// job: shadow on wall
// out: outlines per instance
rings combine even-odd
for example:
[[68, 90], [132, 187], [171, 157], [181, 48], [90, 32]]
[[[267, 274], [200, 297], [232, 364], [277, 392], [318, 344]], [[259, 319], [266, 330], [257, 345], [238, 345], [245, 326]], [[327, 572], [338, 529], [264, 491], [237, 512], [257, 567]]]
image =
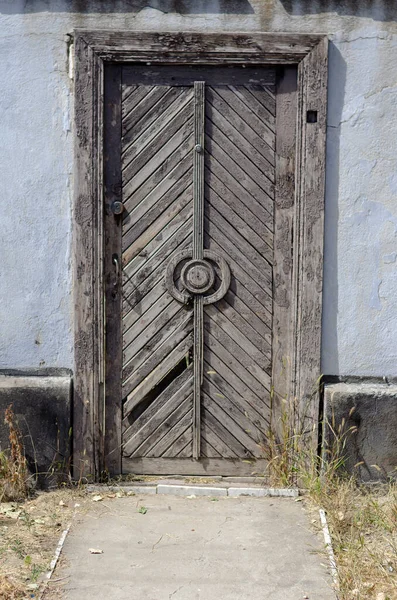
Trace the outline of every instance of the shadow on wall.
[[381, 0], [376, 3], [372, 0], [279, 0], [284, 9], [292, 16], [298, 16], [313, 15], [321, 13], [335, 13], [341, 16], [353, 16], [366, 18], [370, 18], [376, 21], [397, 21], [397, 15], [396, 0]]
[[165, 13], [177, 13], [181, 15], [194, 14], [251, 14], [255, 12], [248, 0], [119, 0], [114, 2], [93, 0], [46, 0], [30, 2], [29, 0], [0, 0], [0, 13], [7, 14], [49, 12], [65, 12], [86, 14], [91, 13], [129, 13], [138, 12], [145, 8], [153, 8]]
[[329, 46], [328, 100], [327, 113], [326, 184], [325, 222], [324, 227], [324, 269], [323, 302], [322, 345], [321, 355], [322, 359], [321, 369], [322, 373], [327, 375], [339, 372], [338, 342], [337, 331], [338, 307], [338, 227], [339, 213], [338, 202], [339, 190], [340, 124], [344, 102], [346, 78], [346, 63], [337, 47], [330, 41]]

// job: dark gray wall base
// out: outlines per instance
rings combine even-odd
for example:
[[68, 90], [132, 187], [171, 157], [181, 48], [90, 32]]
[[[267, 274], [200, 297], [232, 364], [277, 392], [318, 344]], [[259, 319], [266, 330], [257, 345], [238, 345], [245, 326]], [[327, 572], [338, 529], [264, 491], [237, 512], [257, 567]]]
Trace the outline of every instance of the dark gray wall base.
[[337, 430], [341, 425], [344, 418], [343, 432], [352, 427], [357, 428], [356, 433], [346, 433], [346, 447], [344, 452], [346, 459], [346, 467], [349, 472], [356, 475], [359, 479], [365, 482], [385, 480], [389, 477], [397, 478], [397, 385], [391, 385], [379, 383], [330, 383], [324, 386], [324, 435], [323, 452], [326, 459], [324, 448], [330, 447], [335, 437], [331, 431], [329, 424]]
[[72, 377], [67, 374], [50, 376], [46, 375], [28, 375], [24, 373], [13, 372], [12, 375], [0, 374], [0, 441], [1, 449], [9, 448], [9, 429], [4, 423], [4, 411], [11, 403], [23, 437], [23, 441], [30, 471], [38, 474], [38, 486], [43, 487], [48, 487], [68, 478], [70, 468], [71, 446], [71, 409]]

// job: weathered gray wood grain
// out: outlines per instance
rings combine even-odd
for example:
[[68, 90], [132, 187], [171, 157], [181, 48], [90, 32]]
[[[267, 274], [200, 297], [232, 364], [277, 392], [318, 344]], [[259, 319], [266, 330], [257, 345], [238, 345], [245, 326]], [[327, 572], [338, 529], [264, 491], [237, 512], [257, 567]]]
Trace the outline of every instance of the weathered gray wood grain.
[[197, 475], [205, 477], [222, 475], [225, 476], [240, 476], [249, 477], [258, 475], [262, 476], [267, 473], [268, 463], [265, 459], [256, 459], [249, 457], [243, 461], [240, 459], [208, 458], [198, 461], [191, 458], [184, 458], [181, 452], [177, 458], [149, 458], [145, 457], [139, 458], [123, 458], [123, 472], [138, 475], [173, 475], [178, 472], [181, 475]]
[[192, 368], [186, 370], [161, 392], [145, 411], [137, 418], [133, 420], [132, 424], [129, 423], [128, 414], [123, 419], [124, 430], [123, 435], [123, 452], [124, 456], [128, 456], [146, 440], [149, 434], [159, 426], [164, 420], [169, 415], [187, 398], [192, 396], [193, 383]]
[[83, 38], [102, 60], [125, 62], [152, 62], [161, 63], [165, 61], [169, 63], [211, 64], [222, 65], [229, 62], [236, 64], [254, 63], [259, 64], [297, 64], [323, 39], [321, 35], [281, 33], [232, 33], [160, 32], [101, 30], [91, 31], [79, 29], [75, 31], [76, 37]]
[[[300, 402], [300, 420], [305, 423], [305, 429], [312, 430], [311, 445], [314, 450], [318, 442], [319, 394], [321, 333], [323, 258], [325, 159], [327, 92], [328, 39], [323, 38], [298, 66], [298, 113], [297, 170], [297, 198], [294, 253], [299, 259], [295, 272], [295, 285], [296, 313], [295, 320], [296, 354], [294, 358], [295, 382], [294, 394]], [[307, 110], [317, 111], [317, 123], [307, 122]]]
[[[295, 201], [296, 137], [297, 103], [297, 71], [295, 67], [288, 67], [279, 73], [276, 100], [277, 104], [276, 125], [278, 134], [276, 144], [276, 179], [274, 249], [274, 297], [273, 320], [273, 350], [272, 373], [273, 388], [272, 409], [272, 426], [276, 434], [281, 436], [283, 427], [282, 414], [293, 400], [291, 396], [292, 392], [292, 368], [294, 352], [293, 337], [294, 304], [293, 295], [293, 266], [294, 262], [293, 245]], [[299, 253], [299, 248], [294, 249]]]
[[147, 435], [143, 443], [139, 446], [136, 449], [131, 455], [134, 456], [145, 456], [157, 445], [163, 440], [163, 438], [172, 428], [176, 424], [188, 414], [191, 423], [192, 419], [192, 395], [190, 395], [176, 407], [174, 411], [169, 414], [169, 416], [164, 418], [159, 426], [154, 429], [151, 433]]
[[[103, 63], [123, 61], [183, 63], [215, 65], [250, 61], [259, 64], [298, 64], [298, 133], [296, 157], [296, 211], [294, 217], [294, 229], [297, 233], [294, 244], [294, 312], [295, 350], [292, 359], [295, 386], [294, 392], [307, 401], [314, 387], [314, 400], [310, 405], [310, 420], [315, 427], [318, 416], [318, 396], [315, 382], [319, 375], [322, 263], [322, 224], [324, 181], [327, 45], [325, 37], [282, 34], [190, 34], [123, 32], [89, 32], [77, 31], [75, 37], [76, 59], [76, 167], [74, 247], [75, 331], [74, 468], [75, 477], [88, 474], [98, 476], [104, 464], [104, 385], [103, 225], [101, 209], [103, 180], [101, 154], [103, 147], [102, 102]], [[257, 469], [265, 470], [265, 462], [248, 465], [228, 459], [207, 459], [195, 463], [187, 458], [169, 459], [162, 458], [161, 469], [163, 473], [179, 471], [188, 474], [252, 474]], [[133, 468], [135, 472], [159, 472], [158, 459], [126, 459], [123, 468], [127, 471]], [[240, 282], [244, 280], [243, 269], [234, 264], [235, 274], [230, 287], [245, 289], [252, 295]], [[306, 123], [306, 110], [317, 110], [317, 123]], [[189, 451], [189, 442], [178, 453], [179, 458]], [[135, 90], [122, 90], [126, 101]], [[151, 276], [143, 271], [141, 283]], [[237, 185], [233, 191], [237, 197], [241, 195]], [[223, 167], [218, 163], [218, 174]], [[267, 227], [272, 228], [271, 218]], [[315, 445], [316, 432], [312, 438]], [[186, 148], [185, 158], [190, 149]]]

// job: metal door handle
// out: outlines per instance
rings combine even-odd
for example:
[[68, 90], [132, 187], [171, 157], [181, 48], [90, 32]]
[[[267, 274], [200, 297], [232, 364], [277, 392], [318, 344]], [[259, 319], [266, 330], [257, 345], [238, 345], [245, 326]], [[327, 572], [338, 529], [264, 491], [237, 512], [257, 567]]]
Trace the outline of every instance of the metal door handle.
[[119, 261], [118, 256], [117, 254], [113, 254], [112, 258], [112, 262], [115, 266], [116, 278], [114, 283], [114, 287], [117, 287], [119, 279], [120, 269]]

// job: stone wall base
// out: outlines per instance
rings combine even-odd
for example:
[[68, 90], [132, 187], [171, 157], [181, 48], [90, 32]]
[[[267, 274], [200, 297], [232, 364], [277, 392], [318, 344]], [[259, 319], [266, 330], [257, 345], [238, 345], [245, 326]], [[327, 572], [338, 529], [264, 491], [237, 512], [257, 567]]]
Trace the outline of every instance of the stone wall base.
[[5, 451], [9, 446], [9, 430], [4, 421], [4, 414], [7, 407], [11, 405], [16, 416], [19, 428], [22, 434], [25, 453], [33, 478], [40, 487], [48, 487], [68, 478], [70, 469], [72, 430], [72, 420], [71, 415], [72, 379], [70, 374], [65, 369], [54, 374], [39, 371], [25, 372], [11, 371], [4, 373], [0, 373], [0, 448]]
[[[66, 370], [48, 370], [27, 372], [11, 371], [0, 373], [0, 450], [9, 448], [9, 431], [4, 422], [5, 409], [11, 404], [21, 431], [27, 459], [32, 474], [37, 474], [38, 486], [47, 487], [69, 478], [72, 444], [72, 374]], [[324, 385], [324, 413], [323, 458], [327, 460], [327, 450], [335, 443], [335, 435], [342, 435], [345, 441], [344, 453], [346, 470], [365, 482], [383, 481], [390, 477], [397, 478], [397, 384], [353, 382], [345, 383], [338, 382]]]
[[326, 384], [324, 388], [324, 424], [323, 457], [327, 458], [327, 451], [335, 441], [335, 434], [344, 436], [345, 442], [344, 454], [346, 467], [349, 473], [354, 474], [363, 482], [384, 481], [391, 477], [397, 478], [397, 384], [355, 382], [357, 383], [344, 383]]

